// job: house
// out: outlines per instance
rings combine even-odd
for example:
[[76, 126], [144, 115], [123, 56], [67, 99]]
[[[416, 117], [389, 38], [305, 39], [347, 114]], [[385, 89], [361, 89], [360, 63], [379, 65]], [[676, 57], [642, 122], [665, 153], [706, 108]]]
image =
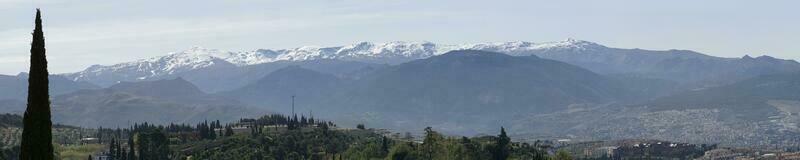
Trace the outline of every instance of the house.
[[83, 138], [80, 140], [82, 144], [96, 144], [100, 143], [98, 138], [94, 138], [88, 137], [90, 138]]

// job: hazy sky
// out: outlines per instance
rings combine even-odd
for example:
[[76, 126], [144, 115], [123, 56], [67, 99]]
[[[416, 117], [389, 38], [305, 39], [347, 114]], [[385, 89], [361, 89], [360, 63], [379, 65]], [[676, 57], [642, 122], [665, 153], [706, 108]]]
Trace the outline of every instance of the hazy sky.
[[111, 64], [162, 55], [196, 46], [237, 51], [253, 50], [260, 48], [289, 48], [307, 45], [324, 46], [344, 45], [359, 41], [383, 42], [390, 41], [428, 41], [449, 44], [500, 41], [557, 41], [570, 38], [592, 41], [611, 47], [654, 49], [689, 49], [716, 56], [735, 57], [766, 54], [783, 59], [800, 59], [800, 1], [675, 0], [663, 1], [624, 1], [620, 0], [552, 1], [520, 0], [516, 1], [490, 0], [477, 1], [459, 0], [207, 0], [0, 0], [0, 74], [16, 74], [27, 70], [30, 40], [36, 6], [43, 10], [46, 41], [51, 73], [77, 72], [93, 64]]

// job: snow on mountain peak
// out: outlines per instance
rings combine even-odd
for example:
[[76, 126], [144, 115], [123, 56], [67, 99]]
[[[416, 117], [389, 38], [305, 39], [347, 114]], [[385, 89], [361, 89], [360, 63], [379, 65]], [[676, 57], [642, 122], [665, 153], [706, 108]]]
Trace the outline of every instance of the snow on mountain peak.
[[600, 45], [596, 43], [592, 42], [569, 38], [567, 39], [562, 41], [541, 43], [534, 45], [532, 49], [551, 50], [578, 50], [582, 51], [587, 50], [597, 49], [601, 48], [605, 48], [605, 46]]
[[604, 46], [592, 42], [570, 39], [562, 41], [539, 43], [520, 41], [450, 45], [437, 44], [423, 41], [419, 42], [396, 41], [383, 43], [361, 42], [343, 46], [329, 47], [306, 46], [287, 49], [260, 49], [252, 51], [240, 51], [234, 52], [211, 49], [195, 46], [183, 51], [169, 53], [168, 55], [107, 66], [92, 66], [83, 71], [71, 74], [77, 80], [91, 75], [98, 76], [107, 72], [131, 72], [135, 79], [143, 80], [149, 78], [214, 66], [220, 64], [240, 66], [252, 65], [280, 61], [302, 61], [324, 59], [333, 59], [355, 61], [364, 61], [380, 63], [397, 63], [415, 59], [420, 59], [442, 54], [450, 51], [467, 49], [502, 52], [514, 55], [537, 50], [576, 50], [580, 51], [604, 48]]
[[573, 39], [571, 38], [561, 41], [549, 42], [537, 43], [521, 41], [502, 42], [490, 43], [483, 43], [463, 45], [458, 49], [464, 49], [479, 50], [499, 52], [506, 53], [512, 55], [520, 56], [533, 51], [578, 51], [597, 50], [607, 48], [607, 47], [592, 42]]
[[359, 42], [353, 44], [337, 47], [328, 47], [306, 46], [296, 48], [272, 50], [270, 49], [259, 49], [254, 51], [236, 52], [224, 51], [213, 49], [209, 49], [197, 46], [180, 52], [173, 52], [166, 56], [143, 60], [144, 61], [167, 61], [170, 65], [179, 66], [203, 64], [207, 64], [216, 59], [220, 59], [239, 66], [266, 63], [278, 61], [301, 61], [321, 59], [329, 59], [358, 60], [368, 58], [424, 58], [445, 53], [454, 50], [472, 49], [477, 50], [485, 50], [501, 52], [507, 52], [537, 50], [562, 49], [575, 49], [582, 50], [591, 49], [604, 46], [591, 42], [572, 39], [568, 39], [563, 41], [539, 43], [520, 41], [455, 45], [442, 45], [424, 41], [419, 42], [396, 41], [383, 43]]

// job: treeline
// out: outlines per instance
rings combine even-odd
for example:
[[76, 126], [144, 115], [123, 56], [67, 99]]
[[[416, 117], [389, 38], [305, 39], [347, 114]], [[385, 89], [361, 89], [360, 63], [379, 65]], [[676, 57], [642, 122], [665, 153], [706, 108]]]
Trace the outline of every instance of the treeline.
[[[550, 159], [544, 148], [526, 143], [514, 143], [506, 134], [505, 129], [501, 127], [500, 133], [496, 136], [487, 136], [470, 138], [466, 137], [454, 138], [456, 137], [446, 137], [428, 127], [425, 130], [425, 136], [422, 143], [418, 143], [407, 141], [402, 141], [396, 142], [385, 157], [368, 157], [371, 158], [382, 158], [400, 160], [433, 159], [470, 159], [481, 160], [490, 159], [494, 160], [517, 159], [526, 159], [539, 160]], [[359, 158], [368, 158], [366, 157], [356, 157]]]
[[173, 159], [181, 157], [181, 153], [170, 151], [169, 145], [177, 145], [190, 144], [198, 142], [213, 142], [222, 138], [235, 135], [234, 128], [249, 130], [250, 136], [258, 136], [265, 132], [264, 128], [270, 127], [279, 128], [284, 128], [287, 130], [296, 130], [306, 127], [323, 128], [327, 130], [329, 126], [336, 126], [332, 122], [320, 120], [313, 117], [299, 116], [288, 116], [277, 114], [271, 114], [253, 119], [241, 119], [236, 123], [224, 124], [218, 120], [214, 121], [204, 121], [194, 125], [184, 124], [155, 125], [146, 123], [138, 124], [134, 124], [130, 129], [118, 129], [99, 128], [94, 135], [100, 144], [108, 144], [108, 151], [103, 155], [107, 155], [111, 160], [138, 160], [161, 159]]
[[[267, 125], [251, 130], [251, 134], [240, 134], [211, 141], [201, 141], [193, 143], [188, 143], [178, 146], [185, 152], [183, 156], [195, 159], [253, 159], [257, 160], [264, 159], [338, 159], [349, 156], [343, 155], [354, 151], [348, 151], [353, 146], [359, 144], [365, 144], [375, 140], [380, 140], [382, 136], [367, 130], [334, 130], [323, 126], [328, 126], [333, 123], [315, 123], [315, 125], [301, 125], [298, 121], [298, 128], [289, 129], [290, 121], [286, 121], [286, 123], [282, 123]], [[281, 120], [286, 118], [276, 118], [272, 120]], [[389, 145], [384, 145], [388, 152]], [[246, 120], [243, 122], [250, 122], [252, 121]], [[389, 139], [385, 139], [387, 143]]]
[[334, 126], [335, 128], [335, 124], [329, 121], [325, 121], [316, 119], [312, 116], [306, 118], [305, 115], [301, 115], [299, 119], [297, 115], [289, 116], [278, 114], [270, 114], [254, 119], [240, 119], [238, 125], [246, 125], [252, 128], [259, 128], [265, 126], [284, 126], [288, 129], [297, 129], [301, 127], [315, 126], [328, 128], [326, 127]]
[[219, 121], [217, 120], [218, 121], [213, 121], [209, 124], [206, 120], [202, 123], [198, 124], [196, 128], [198, 132], [200, 138], [205, 139], [211, 139], [211, 140], [215, 139], [219, 136], [223, 136], [222, 130], [219, 130], [219, 134], [218, 135], [216, 129], [221, 129], [222, 127]]
[[108, 149], [104, 154], [111, 160], [148, 160], [169, 159], [170, 152], [169, 147], [169, 143], [166, 130], [164, 126], [142, 123], [144, 124], [135, 124], [129, 129], [113, 129], [99, 128], [95, 135], [99, 143], [108, 145]]
[[503, 128], [497, 136], [488, 136], [468, 138], [464, 137], [447, 137], [433, 130], [429, 127], [425, 129], [425, 137], [421, 142], [411, 139], [397, 138], [391, 138], [377, 133], [373, 130], [355, 129], [332, 130], [319, 127], [310, 127], [299, 130], [268, 130], [265, 134], [245, 136], [235, 136], [211, 142], [201, 142], [183, 145], [184, 150], [188, 151], [184, 156], [196, 159], [330, 159], [394, 159], [403, 160], [426, 159], [477, 159], [481, 160], [488, 159], [500, 160], [511, 159], [532, 159], [536, 160], [551, 159], [544, 148], [538, 146], [525, 143], [512, 142]]
[[[178, 144], [201, 140], [212, 140], [218, 138], [216, 130], [222, 131], [222, 124], [218, 121], [209, 122], [205, 121], [197, 124], [193, 127], [187, 124], [170, 124], [165, 126], [146, 123], [139, 124], [135, 124], [129, 129], [115, 129], [99, 128], [94, 136], [97, 138], [99, 143], [104, 144], [108, 144], [108, 150], [104, 154], [111, 160], [156, 160], [171, 159], [175, 157], [169, 147], [170, 144]], [[231, 135], [232, 131], [228, 130], [228, 134], [219, 133], [219, 137], [226, 135]]]

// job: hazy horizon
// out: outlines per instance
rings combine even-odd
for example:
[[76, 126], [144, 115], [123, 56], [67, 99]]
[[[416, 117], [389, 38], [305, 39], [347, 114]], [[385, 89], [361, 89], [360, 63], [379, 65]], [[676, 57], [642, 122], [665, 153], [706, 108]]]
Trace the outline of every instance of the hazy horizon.
[[299, 2], [271, 1], [227, 1], [223, 2], [171, 1], [167, 2], [151, 1], [120, 2], [95, 0], [75, 2], [56, 0], [2, 0], [0, 4], [0, 17], [11, 21], [0, 25], [0, 74], [15, 74], [27, 71], [27, 62], [34, 8], [42, 8], [51, 73], [75, 72], [94, 64], [112, 64], [163, 55], [169, 52], [185, 50], [193, 46], [234, 51], [245, 51], [263, 48], [268, 49], [291, 48], [303, 46], [339, 46], [361, 41], [380, 42], [399, 41], [427, 41], [446, 44], [516, 41], [545, 42], [572, 38], [594, 42], [611, 47], [659, 50], [677, 49], [690, 50], [714, 56], [733, 57], [767, 55], [783, 59], [800, 59], [795, 42], [800, 41], [799, 23], [792, 21], [797, 2], [785, 1], [768, 3], [754, 2], [706, 1], [702, 2], [688, 1], [651, 2], [613, 1], [594, 2], [502, 1], [483, 2], [477, 1], [363, 1], [355, 0]]

